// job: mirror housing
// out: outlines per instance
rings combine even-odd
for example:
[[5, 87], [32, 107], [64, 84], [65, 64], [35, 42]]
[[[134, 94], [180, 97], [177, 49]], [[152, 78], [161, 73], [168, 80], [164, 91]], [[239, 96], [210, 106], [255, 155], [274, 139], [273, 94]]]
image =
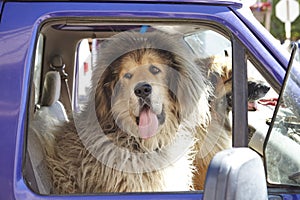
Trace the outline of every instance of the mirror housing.
[[219, 152], [215, 155], [211, 161], [207, 172], [204, 191], [204, 200], [217, 200], [221, 199], [226, 200], [251, 200], [256, 199], [263, 200], [268, 198], [267, 193], [267, 188], [265, 175], [263, 163], [261, 157], [256, 153], [252, 150], [248, 148], [232, 148]]

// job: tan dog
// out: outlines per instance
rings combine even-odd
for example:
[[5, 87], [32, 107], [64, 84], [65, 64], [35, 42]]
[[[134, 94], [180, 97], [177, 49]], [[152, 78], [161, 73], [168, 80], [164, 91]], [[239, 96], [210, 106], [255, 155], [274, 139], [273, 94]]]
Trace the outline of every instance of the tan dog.
[[[194, 188], [200, 190], [204, 188], [205, 176], [210, 160], [214, 155], [217, 152], [226, 148], [230, 148], [232, 141], [232, 128], [229, 114], [232, 109], [232, 64], [230, 59], [225, 52], [225, 56], [220, 56], [208, 58], [205, 61], [208, 70], [207, 75], [213, 86], [214, 90], [213, 95], [210, 99], [211, 111], [211, 121], [207, 129], [207, 133], [203, 139], [203, 137], [199, 138], [196, 146], [197, 152], [195, 162], [196, 170], [194, 178]], [[248, 79], [248, 110], [252, 111], [257, 109], [255, 101], [265, 96], [270, 88], [265, 82], [251, 78]], [[251, 135], [251, 126], [249, 126], [249, 132]], [[198, 135], [203, 136], [203, 133]]]
[[[197, 153], [195, 159], [194, 164], [196, 168], [193, 179], [194, 185], [195, 190], [201, 190], [204, 188], [204, 184], [208, 167], [211, 159], [216, 153], [227, 148], [231, 147], [231, 124], [228, 117], [228, 104], [226, 95], [229, 90], [231, 93], [231, 81], [229, 83], [228, 80], [231, 80], [232, 73], [232, 67], [231, 62], [228, 57], [224, 56], [212, 57], [200, 61], [200, 63], [206, 63], [207, 71], [207, 76], [213, 86], [214, 90], [212, 95], [209, 99], [210, 105], [211, 120], [208, 126], [205, 130], [206, 134], [198, 134], [199, 137], [195, 147]], [[198, 129], [200, 133], [204, 130]]]

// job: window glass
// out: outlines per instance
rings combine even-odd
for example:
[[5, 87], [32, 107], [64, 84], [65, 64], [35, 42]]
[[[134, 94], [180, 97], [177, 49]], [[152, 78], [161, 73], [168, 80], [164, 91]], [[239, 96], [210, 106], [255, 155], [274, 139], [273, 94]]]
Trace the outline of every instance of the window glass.
[[[29, 120], [28, 144], [35, 140], [35, 145], [28, 145], [29, 157], [35, 175], [26, 177], [29, 182], [36, 182], [35, 191], [42, 194], [145, 192], [161, 192], [203, 190], [205, 175], [210, 161], [216, 152], [231, 147], [231, 116], [232, 104], [229, 97], [232, 91], [232, 51], [231, 42], [226, 35], [209, 27], [197, 25], [165, 24], [161, 23], [145, 25], [137, 24], [120, 24], [108, 25], [90, 24], [87, 30], [85, 25], [76, 25], [62, 27], [56, 24], [45, 24], [42, 31], [45, 36], [43, 66], [53, 65], [53, 56], [56, 58], [54, 64], [63, 64], [64, 69], [46, 67], [42, 69], [43, 85], [37, 87], [39, 106]], [[66, 88], [71, 89], [72, 99], [72, 108], [67, 107], [68, 95]]]
[[40, 94], [39, 92], [40, 88], [41, 75], [42, 63], [42, 59], [43, 47], [44, 39], [42, 34], [40, 34], [38, 38], [35, 57], [36, 58], [34, 64], [34, 75], [33, 79], [35, 88], [34, 87], [35, 93], [35, 103], [38, 103], [38, 99]]
[[[299, 122], [299, 74], [300, 64], [297, 60], [295, 55], [290, 73], [286, 75], [285, 85], [282, 89], [277, 107], [278, 110], [273, 117], [272, 125], [270, 131], [268, 141], [266, 145], [265, 153], [268, 182], [274, 184], [291, 185], [300, 186], [300, 162], [299, 157], [300, 151]], [[296, 52], [296, 54], [300, 52]]]
[[220, 34], [215, 31], [211, 30], [204, 28], [206, 29], [199, 30], [195, 33], [185, 36], [186, 41], [197, 55], [200, 58], [206, 58], [206, 57], [219, 55], [224, 56], [224, 51], [227, 50], [229, 54], [230, 52], [231, 54], [231, 44], [230, 40], [225, 39], [223, 35]]
[[[77, 82], [77, 87], [75, 91], [75, 96], [78, 98], [74, 98], [74, 105], [75, 103], [74, 110], [76, 111], [80, 111], [82, 106], [86, 105], [88, 95], [88, 91], [91, 83], [91, 76], [94, 65], [95, 66], [93, 62], [92, 61], [91, 44], [93, 40], [92, 39], [84, 39], [79, 43], [78, 48], [77, 56], [78, 54], [77, 61], [78, 61], [76, 64], [78, 72], [76, 79], [78, 79]], [[95, 43], [97, 39], [94, 39]]]

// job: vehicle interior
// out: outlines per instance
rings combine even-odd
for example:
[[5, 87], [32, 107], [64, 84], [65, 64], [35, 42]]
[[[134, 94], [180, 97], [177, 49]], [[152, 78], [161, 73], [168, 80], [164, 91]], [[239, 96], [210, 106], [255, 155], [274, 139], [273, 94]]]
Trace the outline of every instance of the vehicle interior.
[[[45, 144], [40, 142], [39, 135], [50, 133], [52, 128], [68, 121], [70, 116], [80, 112], [86, 105], [92, 71], [97, 65], [97, 54], [103, 41], [110, 40], [113, 36], [125, 31], [132, 32], [160, 31], [172, 34], [180, 34], [188, 44], [194, 53], [201, 59], [213, 56], [217, 58], [214, 62], [221, 62], [227, 72], [231, 74], [232, 66], [232, 44], [230, 32], [224, 28], [204, 22], [200, 23], [186, 23], [178, 21], [154, 21], [149, 22], [141, 20], [118, 22], [112, 19], [107, 19], [100, 22], [96, 19], [52, 19], [43, 23], [40, 27], [37, 36], [34, 63], [32, 70], [31, 98], [28, 107], [28, 121], [26, 145], [24, 160], [23, 173], [28, 185], [34, 192], [47, 195], [51, 193], [51, 179], [44, 160], [44, 153], [42, 148]], [[232, 161], [249, 154], [249, 159], [242, 160], [243, 164], [236, 164], [240, 166], [235, 173], [230, 174], [226, 173], [219, 176], [229, 180], [240, 179], [244, 176], [250, 178], [248, 173], [238, 173], [246, 165], [251, 165], [254, 173], [258, 173], [258, 178], [252, 181], [261, 183], [253, 187], [266, 188], [264, 168], [261, 164], [261, 158], [264, 154], [264, 142], [275, 107], [278, 94], [278, 85], [274, 85], [273, 80], [266, 80], [268, 76], [259, 65], [257, 61], [249, 54], [247, 58], [248, 76], [248, 119], [249, 141], [248, 146], [261, 156], [255, 155], [244, 148], [241, 153], [231, 149], [222, 155], [213, 159], [212, 163], [228, 163], [228, 171], [235, 166]], [[232, 134], [232, 109], [235, 105], [232, 101], [232, 76], [227, 74], [226, 80], [219, 86], [226, 90], [226, 101], [221, 110], [226, 110], [226, 114], [221, 125], [225, 128], [219, 134]], [[213, 192], [204, 193], [204, 199], [234, 199], [229, 196], [223, 196], [228, 190], [241, 195], [246, 194], [243, 189], [236, 191], [237, 185], [248, 184], [240, 182], [236, 185], [227, 186], [217, 194], [210, 196]], [[220, 188], [220, 180], [208, 178], [216, 175], [207, 175], [206, 184], [201, 190], [216, 191], [215, 187]], [[300, 163], [296, 163], [292, 179], [294, 184], [299, 184], [298, 175]], [[296, 146], [293, 150], [299, 151], [299, 134], [293, 134], [292, 145]], [[215, 72], [211, 78], [212, 84], [216, 88], [218, 78], [223, 74]], [[206, 174], [215, 174], [218, 164], [212, 165]], [[267, 191], [261, 190], [260, 196], [266, 197]], [[217, 45], [210, 45], [217, 40]], [[296, 162], [293, 157], [289, 162]], [[53, 139], [49, 134], [49, 142]], [[291, 139], [286, 138], [289, 145]]]

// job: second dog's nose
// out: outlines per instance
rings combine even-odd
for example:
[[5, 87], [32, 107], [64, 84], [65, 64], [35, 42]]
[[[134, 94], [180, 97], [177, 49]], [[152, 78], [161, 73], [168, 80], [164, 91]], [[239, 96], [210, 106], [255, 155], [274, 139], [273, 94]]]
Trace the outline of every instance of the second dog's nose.
[[152, 88], [150, 84], [143, 82], [141, 83], [139, 83], [135, 86], [134, 91], [135, 95], [138, 97], [145, 98], [151, 94], [152, 90]]

